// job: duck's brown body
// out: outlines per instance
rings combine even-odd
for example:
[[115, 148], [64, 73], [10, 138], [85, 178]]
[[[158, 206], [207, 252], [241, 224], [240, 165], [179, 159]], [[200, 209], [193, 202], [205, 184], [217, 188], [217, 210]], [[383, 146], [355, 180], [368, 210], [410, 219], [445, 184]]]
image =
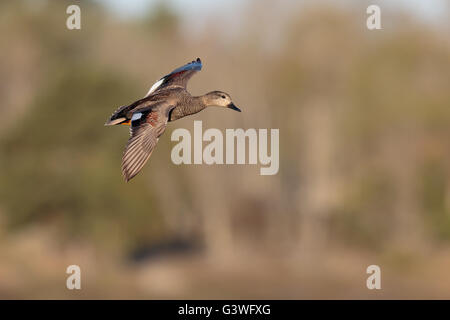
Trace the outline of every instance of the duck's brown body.
[[121, 107], [113, 114], [109, 120], [109, 122], [120, 120], [120, 122], [112, 124], [130, 124], [132, 117], [134, 113], [149, 110], [163, 109], [168, 112], [168, 122], [173, 121], [192, 114], [202, 111], [206, 106], [203, 102], [201, 97], [192, 97], [187, 90], [181, 87], [176, 87], [174, 88], [169, 88], [159, 91], [154, 94], [139, 100], [130, 105]]
[[218, 106], [225, 107], [240, 111], [232, 102], [228, 94], [218, 91], [214, 91], [202, 96], [192, 96], [186, 89], [187, 82], [195, 72], [201, 70], [202, 65], [199, 59], [175, 70], [160, 80], [153, 86], [145, 97], [129, 105], [121, 107], [115, 111], [105, 125], [114, 125], [125, 124], [131, 126], [131, 136], [127, 144], [122, 161], [122, 172], [127, 182], [139, 172], [150, 156], [159, 138], [165, 130], [167, 122], [176, 120], [198, 112], [209, 106]]

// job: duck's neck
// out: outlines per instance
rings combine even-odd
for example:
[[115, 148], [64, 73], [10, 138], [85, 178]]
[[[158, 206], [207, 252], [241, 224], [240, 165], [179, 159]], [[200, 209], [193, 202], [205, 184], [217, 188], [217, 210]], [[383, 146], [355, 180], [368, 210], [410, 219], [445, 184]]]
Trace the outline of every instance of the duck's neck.
[[192, 97], [191, 98], [191, 103], [188, 107], [190, 113], [188, 114], [193, 114], [198, 112], [201, 111], [207, 107], [204, 96], [194, 96]]
[[192, 96], [184, 100], [171, 112], [170, 121], [173, 121], [183, 117], [197, 113], [201, 111], [207, 107], [206, 103], [205, 102], [204, 96]]

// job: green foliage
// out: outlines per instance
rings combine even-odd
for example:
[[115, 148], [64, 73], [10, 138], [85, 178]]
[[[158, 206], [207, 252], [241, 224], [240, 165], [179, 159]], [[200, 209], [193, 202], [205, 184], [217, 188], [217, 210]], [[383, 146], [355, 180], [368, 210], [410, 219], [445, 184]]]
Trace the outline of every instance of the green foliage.
[[332, 216], [331, 223], [332, 233], [336, 234], [352, 247], [358, 247], [376, 249], [381, 249], [385, 243], [383, 240], [389, 239], [393, 231], [391, 224], [387, 223], [392, 216], [392, 206], [394, 202], [394, 191], [392, 185], [392, 178], [385, 172], [376, 170], [360, 178], [346, 197], [342, 204], [342, 207], [337, 210], [336, 214]]
[[12, 227], [31, 222], [51, 220], [61, 224], [65, 234], [76, 236], [87, 235], [101, 238], [107, 236], [113, 227], [117, 235], [111, 239], [137, 241], [142, 237], [152, 237], [151, 227], [147, 231], [142, 221], [148, 219], [152, 225], [158, 223], [156, 213], [157, 206], [150, 190], [144, 186], [144, 181], [138, 179], [127, 185], [123, 182], [120, 172], [120, 160], [123, 146], [128, 138], [128, 129], [124, 127], [107, 127], [103, 125], [109, 115], [117, 106], [118, 101], [122, 101], [133, 91], [121, 77], [107, 71], [85, 68], [66, 69], [42, 94], [6, 138], [1, 142], [2, 154], [0, 162], [3, 168], [0, 181], [0, 201], [7, 207], [8, 221]]
[[444, 167], [441, 163], [434, 161], [430, 161], [423, 166], [420, 177], [421, 181], [420, 188], [421, 200], [423, 211], [423, 217], [431, 229], [431, 234], [441, 240], [450, 240], [450, 211], [448, 207], [448, 186]]
[[152, 33], [163, 36], [168, 36], [172, 34], [177, 31], [178, 25], [179, 20], [177, 15], [173, 11], [165, 1], [159, 1], [156, 5], [152, 6], [148, 14], [144, 20], [144, 24]]

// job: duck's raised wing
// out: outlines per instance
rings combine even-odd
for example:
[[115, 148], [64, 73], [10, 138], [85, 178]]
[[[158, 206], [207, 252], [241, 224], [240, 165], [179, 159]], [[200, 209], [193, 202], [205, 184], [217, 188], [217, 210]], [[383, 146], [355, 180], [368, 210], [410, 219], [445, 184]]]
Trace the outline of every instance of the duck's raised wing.
[[190, 62], [185, 65], [174, 70], [169, 74], [163, 77], [159, 80], [152, 86], [148, 92], [145, 97], [147, 97], [157, 91], [171, 86], [180, 86], [186, 88], [187, 82], [196, 72], [201, 70], [202, 66], [202, 63], [199, 57], [197, 60]]
[[154, 108], [153, 110], [142, 111], [133, 114], [130, 131], [131, 135], [125, 149], [122, 160], [122, 174], [127, 182], [138, 174], [151, 155], [157, 143], [159, 138], [165, 130], [167, 122], [167, 115]]

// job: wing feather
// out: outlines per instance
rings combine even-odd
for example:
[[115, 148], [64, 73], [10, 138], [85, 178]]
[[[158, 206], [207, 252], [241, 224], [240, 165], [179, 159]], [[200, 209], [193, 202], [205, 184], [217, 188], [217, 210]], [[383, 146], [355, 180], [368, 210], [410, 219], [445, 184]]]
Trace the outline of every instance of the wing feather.
[[171, 86], [180, 86], [186, 88], [188, 80], [198, 71], [202, 70], [202, 63], [199, 57], [197, 59], [185, 65], [174, 70], [169, 74], [163, 77], [159, 80], [152, 86], [148, 92], [145, 97], [147, 97], [157, 91]]
[[126, 181], [128, 181], [138, 174], [151, 155], [157, 143], [160, 136], [165, 131], [166, 123], [166, 119], [164, 119], [162, 114], [157, 111], [150, 111], [140, 119], [132, 122], [130, 132], [131, 132], [131, 136], [126, 146], [122, 160], [122, 173]]

